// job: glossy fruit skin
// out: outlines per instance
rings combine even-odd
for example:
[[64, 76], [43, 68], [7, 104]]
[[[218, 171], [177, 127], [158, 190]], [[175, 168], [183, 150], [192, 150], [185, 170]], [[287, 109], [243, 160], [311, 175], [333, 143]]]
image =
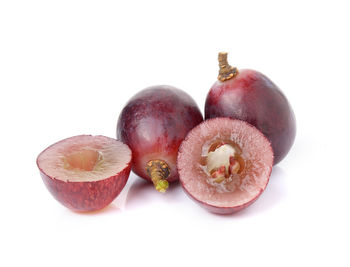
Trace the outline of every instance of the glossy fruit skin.
[[84, 212], [100, 210], [112, 202], [119, 194], [124, 187], [128, 179], [131, 169], [131, 161], [121, 172], [111, 177], [102, 180], [89, 182], [67, 182], [56, 179], [47, 175], [41, 170], [39, 165], [38, 165], [42, 179], [47, 188], [57, 201], [58, 201], [63, 205], [72, 210], [79, 212]]
[[182, 185], [182, 187], [185, 193], [200, 206], [209, 212], [221, 215], [228, 215], [236, 213], [244, 209], [252, 204], [258, 199], [265, 189], [265, 188], [261, 190], [259, 195], [258, 195], [253, 199], [239, 206], [231, 207], [219, 207], [211, 205], [208, 204], [197, 199]]
[[220, 117], [229, 117], [246, 121], [262, 131], [266, 137], [270, 140], [275, 155], [274, 164], [279, 163], [287, 154], [294, 143], [296, 132], [296, 123], [294, 113], [287, 99], [281, 91], [271, 80], [261, 73], [253, 70], [245, 69], [247, 70], [240, 70], [235, 77], [223, 82], [217, 81], [212, 87], [207, 96], [205, 106], [205, 119]]
[[170, 182], [178, 180], [178, 174], [176, 166], [176, 160], [179, 146], [186, 135], [191, 129], [203, 121], [203, 117], [196, 103], [188, 94], [181, 90], [171, 86], [161, 85], [147, 88], [134, 95], [123, 109], [119, 117], [117, 127], [117, 138], [128, 145], [131, 149], [133, 154], [133, 159], [132, 170], [139, 176], [147, 180], [152, 181], [145, 170], [146, 164], [149, 160], [160, 159], [166, 161], [170, 168], [170, 176], [166, 179]]

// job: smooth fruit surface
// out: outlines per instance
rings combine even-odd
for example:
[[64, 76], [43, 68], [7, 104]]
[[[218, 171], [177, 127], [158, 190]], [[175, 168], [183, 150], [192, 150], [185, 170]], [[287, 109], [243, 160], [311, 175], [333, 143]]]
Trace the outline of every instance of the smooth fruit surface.
[[132, 169], [138, 176], [151, 181], [150, 175], [146, 170], [147, 163], [156, 160], [160, 160], [166, 163], [170, 168], [170, 172], [166, 180], [170, 182], [178, 180], [178, 174], [176, 166], [176, 160], [179, 146], [186, 135], [191, 129], [203, 121], [202, 115], [196, 103], [188, 94], [181, 90], [171, 86], [162, 85], [147, 88], [134, 95], [123, 109], [119, 117], [117, 128], [117, 138], [129, 145], [133, 153], [133, 162]]
[[228, 117], [243, 120], [253, 125], [265, 134], [270, 141], [273, 148], [275, 157], [274, 164], [280, 162], [287, 154], [294, 142], [296, 131], [296, 125], [294, 113], [287, 99], [278, 87], [268, 78], [259, 72], [252, 70], [239, 70], [237, 75], [225, 81], [217, 81], [212, 87], [207, 96], [205, 107], [205, 119], [220, 117]]
[[80, 135], [62, 140], [52, 145], [39, 154], [37, 161], [37, 165], [40, 171], [41, 176], [46, 186], [53, 196], [62, 204], [70, 209], [77, 211], [92, 211], [102, 209], [115, 199], [124, 187], [128, 179], [131, 168], [132, 153], [128, 146], [117, 140], [103, 136]]
[[180, 146], [177, 163], [180, 181], [186, 193], [203, 207], [214, 213], [225, 214], [233, 213], [242, 209], [253, 203], [261, 194], [267, 186], [272, 168], [273, 162], [273, 152], [269, 141], [262, 133], [253, 126], [243, 121], [226, 118], [216, 118], [204, 121], [189, 132], [186, 138]]

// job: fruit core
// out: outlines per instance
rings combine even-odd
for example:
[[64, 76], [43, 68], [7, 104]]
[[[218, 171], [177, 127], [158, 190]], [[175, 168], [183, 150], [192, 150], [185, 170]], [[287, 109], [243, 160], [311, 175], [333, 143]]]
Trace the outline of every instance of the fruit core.
[[77, 169], [83, 171], [92, 171], [96, 169], [99, 164], [103, 159], [102, 155], [99, 151], [88, 149], [84, 149], [79, 151], [75, 151], [64, 156], [64, 168], [69, 170], [72, 169]]
[[232, 178], [237, 178], [237, 175], [243, 171], [245, 165], [242, 157], [241, 156], [241, 151], [239, 147], [235, 143], [231, 141], [217, 141], [212, 144], [209, 148], [207, 152], [206, 156], [204, 156], [202, 161], [203, 165], [205, 165], [207, 173], [209, 177], [210, 182], [219, 183], [227, 182], [232, 181]]

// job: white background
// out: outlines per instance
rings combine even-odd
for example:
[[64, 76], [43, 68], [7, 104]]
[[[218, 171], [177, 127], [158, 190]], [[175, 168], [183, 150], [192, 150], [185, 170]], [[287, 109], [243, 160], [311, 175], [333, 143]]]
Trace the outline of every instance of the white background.
[[[0, 1], [0, 113], [2, 126], [0, 144], [1, 175], [0, 192], [1, 214], [0, 227], [0, 266], [279, 266], [349, 266], [349, 204], [350, 170], [349, 113], [350, 42], [349, 31], [350, 19], [348, 1], [215, 1], [209, 3], [202, 1], [27, 1]], [[64, 138], [80, 134], [99, 134], [114, 137], [119, 112], [130, 97], [143, 88], [159, 84], [169, 84], [187, 91], [197, 102], [203, 112], [205, 96], [217, 77], [217, 55], [218, 51], [228, 51], [231, 64], [240, 68], [250, 68], [258, 70], [270, 77], [285, 93], [294, 109], [297, 120], [297, 138], [288, 156], [274, 168], [269, 185], [259, 200], [247, 209], [232, 216], [220, 216], [209, 213], [198, 206], [183, 193], [179, 184], [175, 185], [164, 195], [155, 192], [151, 186], [132, 174], [123, 192], [107, 209], [90, 214], [73, 213], [59, 204], [46, 189], [39, 175], [35, 161], [38, 154], [49, 145]]]

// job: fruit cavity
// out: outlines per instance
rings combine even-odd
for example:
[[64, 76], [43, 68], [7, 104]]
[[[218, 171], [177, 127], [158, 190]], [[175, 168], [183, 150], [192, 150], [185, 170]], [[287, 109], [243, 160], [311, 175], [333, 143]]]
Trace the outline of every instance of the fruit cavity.
[[83, 149], [83, 150], [71, 153], [71, 154], [65, 156], [64, 159], [65, 163], [64, 168], [67, 169], [77, 169], [83, 171], [91, 171], [95, 169], [96, 165], [98, 165], [98, 163], [102, 161], [102, 155], [98, 151], [94, 150]]

